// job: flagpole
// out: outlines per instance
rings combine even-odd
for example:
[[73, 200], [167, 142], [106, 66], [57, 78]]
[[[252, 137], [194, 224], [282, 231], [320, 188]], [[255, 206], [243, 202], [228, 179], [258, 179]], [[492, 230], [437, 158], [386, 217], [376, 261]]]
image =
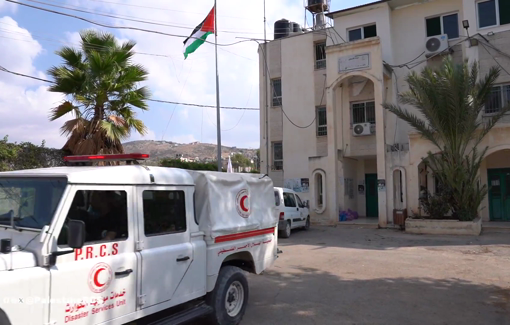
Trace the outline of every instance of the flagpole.
[[217, 48], [217, 7], [216, 0], [215, 0], [214, 4], [215, 34], [215, 50], [216, 72], [216, 99], [217, 109], [216, 107], [217, 115], [217, 153], [218, 171], [221, 172], [222, 170], [222, 166], [221, 155], [222, 151], [221, 140], [221, 129], [220, 124], [221, 120], [220, 115], [220, 108], [219, 85], [218, 61]]

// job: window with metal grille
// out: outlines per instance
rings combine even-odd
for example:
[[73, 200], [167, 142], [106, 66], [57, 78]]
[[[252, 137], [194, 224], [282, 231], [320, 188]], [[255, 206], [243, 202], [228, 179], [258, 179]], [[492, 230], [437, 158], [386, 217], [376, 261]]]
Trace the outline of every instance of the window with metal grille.
[[377, 36], [377, 31], [376, 24], [372, 24], [374, 25], [369, 25], [362, 27], [349, 30], [348, 33], [349, 40], [350, 42], [354, 41], [368, 38]]
[[316, 116], [317, 124], [317, 136], [326, 136], [327, 134], [327, 116], [326, 107], [322, 106], [316, 108], [317, 112], [317, 118]]
[[374, 100], [369, 102], [359, 102], [351, 104], [352, 108], [352, 124], [364, 123], [368, 123], [375, 124], [375, 104]]
[[283, 170], [283, 147], [282, 142], [274, 142], [273, 145], [273, 170]]
[[315, 44], [315, 69], [322, 69], [326, 68], [326, 53], [325, 51], [326, 43], [324, 42], [320, 43]]
[[272, 97], [272, 106], [275, 107], [282, 106], [282, 96], [281, 79], [274, 79], [271, 81]]
[[497, 113], [503, 108], [510, 104], [510, 85], [499, 85], [492, 88], [491, 93], [485, 105], [485, 114], [492, 114]]

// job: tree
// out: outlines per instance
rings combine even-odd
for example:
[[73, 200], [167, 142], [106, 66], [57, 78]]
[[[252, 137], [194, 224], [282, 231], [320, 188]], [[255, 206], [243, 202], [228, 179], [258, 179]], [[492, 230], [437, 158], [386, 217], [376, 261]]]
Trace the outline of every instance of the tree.
[[1, 140], [0, 141], [0, 172], [3, 171], [7, 171], [12, 170], [19, 149], [15, 144], [9, 143], [8, 142], [8, 137], [7, 135]]
[[477, 63], [468, 64], [467, 61], [456, 66], [448, 56], [438, 71], [426, 68], [419, 74], [412, 71], [406, 80], [410, 89], [398, 96], [401, 104], [414, 106], [420, 114], [416, 115], [407, 109], [397, 105], [385, 104], [383, 106], [413, 127], [424, 138], [430, 141], [437, 149], [436, 153], [429, 152], [425, 161], [443, 186], [443, 196], [446, 196], [452, 213], [452, 217], [461, 220], [474, 220], [478, 215], [478, 209], [487, 192], [487, 185], [480, 185], [478, 173], [481, 164], [488, 148], [479, 148], [481, 141], [501, 118], [510, 108], [506, 107], [491, 117], [481, 118], [481, 113], [491, 93], [491, 89], [499, 76], [500, 70], [494, 67], [490, 69], [487, 75], [479, 80], [479, 72]]
[[182, 161], [179, 159], [162, 159], [159, 166], [166, 167], [179, 168], [183, 169], [192, 170], [213, 171], [217, 171], [218, 167], [216, 162], [207, 163], [195, 162], [190, 162]]
[[28, 169], [51, 167], [64, 165], [63, 154], [61, 150], [52, 149], [45, 146], [45, 141], [43, 140], [40, 146], [35, 145], [29, 142], [15, 143], [8, 143], [8, 136], [5, 136], [0, 142], [0, 171], [4, 171]]
[[55, 84], [50, 87], [50, 91], [64, 94], [67, 99], [57, 107], [53, 108], [50, 117], [51, 121], [56, 120], [68, 114], [73, 114], [74, 118], [64, 123], [60, 131], [69, 138], [62, 149], [71, 154], [93, 154], [124, 153], [121, 141], [128, 138], [132, 130], [144, 135], [147, 129], [143, 122], [136, 118], [135, 107], [144, 111], [149, 109], [146, 101], [149, 97], [149, 90], [145, 87], [138, 87], [139, 83], [147, 80], [148, 72], [142, 65], [133, 64], [131, 60], [134, 54], [133, 49], [136, 43], [131, 41], [119, 45], [112, 34], [87, 30], [80, 33], [81, 41], [81, 49], [64, 47], [56, 52], [64, 61], [63, 65], [49, 69], [48, 73], [53, 77]]
[[252, 165], [251, 160], [243, 155], [239, 153], [238, 154], [234, 154], [231, 158], [232, 165], [235, 167], [248, 167]]

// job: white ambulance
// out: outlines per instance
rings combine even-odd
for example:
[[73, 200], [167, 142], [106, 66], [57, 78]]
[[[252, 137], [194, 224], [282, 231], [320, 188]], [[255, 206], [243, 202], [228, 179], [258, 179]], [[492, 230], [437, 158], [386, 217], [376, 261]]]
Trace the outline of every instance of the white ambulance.
[[[273, 183], [269, 177], [261, 175], [190, 171], [170, 168], [144, 166], [138, 163], [149, 157], [144, 154], [65, 157], [70, 166], [0, 173], [0, 325], [60, 325], [125, 324], [185, 303], [188, 308], [158, 320], [157, 324], [179, 324], [205, 315], [215, 324], [238, 324], [243, 317], [248, 299], [249, 290], [244, 271], [259, 274], [274, 263], [277, 257], [277, 220], [274, 213]], [[112, 160], [126, 161], [126, 165], [108, 166], [91, 166], [91, 162]]]

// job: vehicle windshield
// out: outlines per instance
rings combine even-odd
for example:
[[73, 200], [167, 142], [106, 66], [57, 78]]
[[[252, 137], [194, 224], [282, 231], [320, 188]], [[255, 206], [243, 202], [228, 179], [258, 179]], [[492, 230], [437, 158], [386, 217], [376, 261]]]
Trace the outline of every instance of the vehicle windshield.
[[65, 178], [0, 178], [0, 225], [4, 225], [11, 226], [12, 221], [15, 227], [41, 229], [46, 225], [51, 223], [53, 216], [65, 189], [67, 182]]

